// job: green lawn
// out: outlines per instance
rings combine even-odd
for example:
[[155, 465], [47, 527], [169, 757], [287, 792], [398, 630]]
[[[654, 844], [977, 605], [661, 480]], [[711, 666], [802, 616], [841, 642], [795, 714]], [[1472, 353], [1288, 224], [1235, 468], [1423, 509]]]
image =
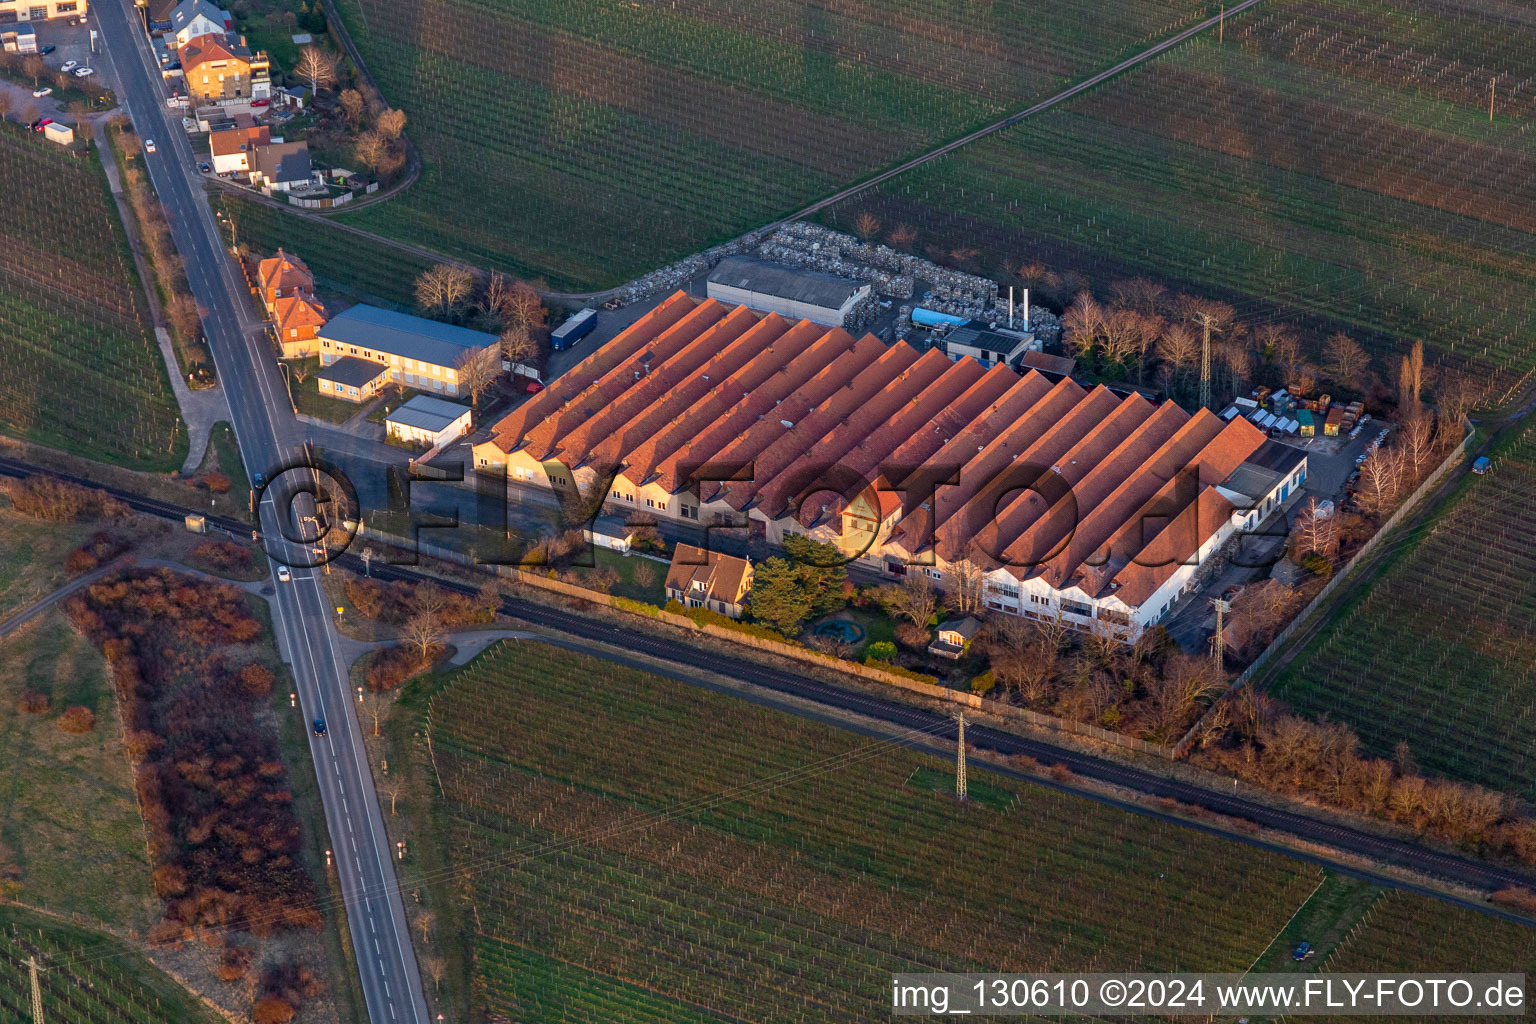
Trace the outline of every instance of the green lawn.
[[[669, 567], [667, 563], [659, 562], [634, 554], [627, 556], [604, 548], [593, 547], [594, 568], [611, 568], [619, 574], [619, 581], [610, 592], [614, 595], [659, 606], [665, 604], [665, 579]], [[635, 569], [643, 564], [653, 573], [651, 583], [643, 586], [635, 581]], [[572, 571], [584, 576], [592, 570], [576, 566]]]
[[[0, 840], [9, 851], [1, 857], [21, 867], [18, 900], [62, 913], [78, 913], [122, 928], [144, 929], [157, 918], [159, 904], [149, 887], [150, 866], [130, 768], [121, 741], [121, 727], [101, 656], [55, 608], [0, 642]], [[59, 728], [59, 715], [70, 706], [88, 706], [97, 717], [92, 731], [72, 736]], [[41, 715], [19, 711], [18, 698], [28, 688], [48, 696], [51, 708]]]
[[187, 437], [158, 346], [152, 334], [145, 300], [103, 172], [94, 155], [77, 160], [15, 123], [0, 124], [0, 180], [6, 201], [0, 204], [0, 365], [0, 433], [134, 469], [164, 471], [179, 467], [187, 452]]
[[69, 552], [80, 545], [96, 528], [98, 524], [56, 523], [39, 521], [11, 513], [7, 500], [0, 497], [0, 619], [41, 598], [67, 581], [69, 575], [64, 568], [64, 561]]
[[231, 425], [225, 420], [214, 425], [210, 439], [210, 450], [217, 462], [219, 468], [231, 481], [231, 495], [246, 495], [252, 489], [241, 458], [240, 450]]
[[[362, 410], [364, 403], [353, 403], [319, 393], [317, 372], [319, 368], [318, 358], [309, 358], [302, 360], [288, 360], [283, 362], [291, 368], [286, 378], [291, 387], [294, 405], [298, 413], [334, 423], [344, 422]], [[306, 372], [305, 379], [300, 383], [292, 371], [301, 364]]]

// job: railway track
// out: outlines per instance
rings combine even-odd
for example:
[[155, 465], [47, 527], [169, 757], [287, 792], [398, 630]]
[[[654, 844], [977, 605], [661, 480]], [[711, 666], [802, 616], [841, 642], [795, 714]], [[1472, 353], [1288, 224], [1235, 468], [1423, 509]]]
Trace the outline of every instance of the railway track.
[[[1024, 755], [1046, 766], [1060, 765], [1081, 778], [1191, 805], [1376, 862], [1482, 890], [1494, 891], [1511, 887], [1536, 888], [1536, 873], [1464, 857], [1312, 817], [1063, 747], [971, 723], [966, 734], [972, 746], [1004, 755]], [[733, 657], [666, 637], [513, 597], [503, 598], [502, 609], [508, 616], [589, 642], [610, 645], [682, 666], [721, 675], [833, 710], [853, 713], [906, 729], [920, 729], [942, 739], [953, 739], [956, 730], [942, 713], [848, 689], [794, 672]], [[141, 512], [179, 521], [194, 510], [64, 474], [52, 473], [15, 460], [0, 458], [0, 474], [23, 478], [41, 473], [102, 490]], [[469, 596], [475, 588], [404, 567], [374, 563], [369, 568], [371, 577], [385, 581], [430, 582]], [[1313, 859], [1385, 884], [1444, 898], [1443, 894], [1318, 858]], [[234, 536], [249, 535], [250, 524], [230, 517], [207, 515], [209, 526]], [[345, 553], [336, 560], [341, 568], [364, 571], [362, 558]], [[1509, 920], [1530, 924], [1527, 919], [1493, 910]], [[1489, 906], [1457, 901], [1488, 912]]]

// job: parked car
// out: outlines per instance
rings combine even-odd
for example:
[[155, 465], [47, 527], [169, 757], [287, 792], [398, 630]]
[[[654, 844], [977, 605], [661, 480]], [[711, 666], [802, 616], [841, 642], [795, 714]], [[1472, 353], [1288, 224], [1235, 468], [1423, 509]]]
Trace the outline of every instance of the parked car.
[[36, 132], [40, 132], [44, 130], [46, 126], [54, 123], [54, 119], [50, 118], [43, 118], [31, 123], [30, 127]]
[[1481, 475], [1489, 472], [1491, 465], [1490, 458], [1483, 456], [1475, 460], [1472, 466], [1473, 473]]
[[157, 151], [155, 141], [151, 138], [144, 140], [144, 148], [147, 153], [154, 153]]
[[52, 44], [49, 44], [42, 47], [38, 50], [39, 55], [47, 56], [56, 50], [56, 46]]
[[1315, 951], [1308, 941], [1302, 941], [1293, 953], [1293, 960], [1298, 961], [1303, 961], [1313, 956]]
[[270, 104], [270, 100], [266, 99], [255, 99], [250, 102], [250, 106], [255, 107], [265, 107]]
[[198, 166], [200, 172], [207, 174], [211, 171], [211, 165], [206, 162], [200, 162]]
[[93, 68], [88, 67], [78, 67], [73, 71], [73, 75], [78, 78], [82, 78], [90, 76], [94, 74]]
[[79, 62], [74, 60], [68, 60], [63, 63], [60, 68], [60, 71], [65, 72], [70, 72], [79, 66]]
[[322, 737], [326, 735], [326, 722], [322, 719], [318, 718], [313, 721], [313, 729], [315, 736]]
[[544, 386], [539, 382], [535, 380], [530, 380], [525, 387], [525, 393], [531, 395], [536, 394], [543, 390]]
[[40, 87], [42, 88], [35, 89], [32, 94], [34, 98], [41, 98], [52, 94], [53, 91], [51, 87]]

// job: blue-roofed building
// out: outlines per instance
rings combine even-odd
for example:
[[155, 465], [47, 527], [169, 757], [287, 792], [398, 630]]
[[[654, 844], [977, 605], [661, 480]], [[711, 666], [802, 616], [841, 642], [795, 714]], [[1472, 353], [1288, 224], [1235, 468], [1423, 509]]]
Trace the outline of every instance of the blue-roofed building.
[[403, 386], [446, 395], [460, 395], [458, 368], [476, 353], [488, 350], [494, 353], [500, 345], [495, 335], [366, 305], [357, 305], [330, 319], [318, 332], [321, 364], [325, 366], [344, 358], [354, 357], [387, 365], [390, 380]]

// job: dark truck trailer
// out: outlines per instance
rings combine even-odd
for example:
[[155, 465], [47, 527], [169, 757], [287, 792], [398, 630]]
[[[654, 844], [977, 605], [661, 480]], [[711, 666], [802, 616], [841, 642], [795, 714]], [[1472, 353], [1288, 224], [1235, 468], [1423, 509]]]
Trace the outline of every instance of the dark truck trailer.
[[551, 347], [558, 352], [574, 345], [594, 329], [597, 322], [597, 310], [590, 308], [585, 308], [572, 316], [551, 333]]

